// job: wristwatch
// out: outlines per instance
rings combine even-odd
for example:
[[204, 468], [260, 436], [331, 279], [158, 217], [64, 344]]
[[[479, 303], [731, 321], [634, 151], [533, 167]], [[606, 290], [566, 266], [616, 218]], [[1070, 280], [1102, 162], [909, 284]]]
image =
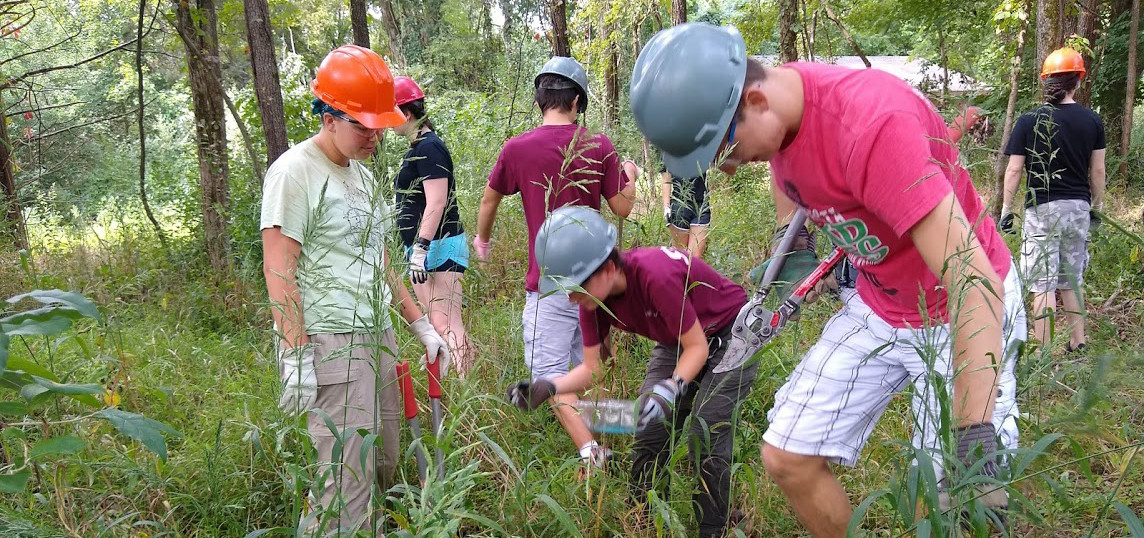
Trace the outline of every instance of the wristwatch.
[[427, 250], [430, 248], [431, 240], [420, 237], [416, 237], [414, 244], [416, 246], [420, 246]]

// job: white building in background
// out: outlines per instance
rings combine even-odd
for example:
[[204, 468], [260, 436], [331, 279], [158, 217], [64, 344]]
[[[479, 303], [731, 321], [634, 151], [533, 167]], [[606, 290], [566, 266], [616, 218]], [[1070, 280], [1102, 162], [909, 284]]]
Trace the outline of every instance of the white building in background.
[[[925, 93], [934, 94], [941, 93], [944, 73], [941, 67], [926, 60], [917, 58], [912, 59], [908, 56], [867, 56], [872, 68], [888, 72], [902, 79]], [[950, 70], [949, 75], [949, 90], [951, 94], [962, 94], [979, 92], [987, 89], [984, 85], [964, 74]], [[860, 56], [839, 56], [830, 58], [816, 58], [816, 61], [838, 65], [855, 69], [866, 69]], [[764, 65], [771, 66], [778, 65], [779, 59], [777, 55], [756, 56]]]

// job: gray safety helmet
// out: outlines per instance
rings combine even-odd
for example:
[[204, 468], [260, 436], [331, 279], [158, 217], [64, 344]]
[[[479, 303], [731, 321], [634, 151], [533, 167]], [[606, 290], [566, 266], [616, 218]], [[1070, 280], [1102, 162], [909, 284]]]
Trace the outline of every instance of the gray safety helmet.
[[540, 76], [546, 74], [554, 74], [566, 79], [559, 82], [549, 82], [545, 84], [544, 89], [566, 89], [575, 88], [580, 96], [578, 107], [578, 113], [584, 113], [587, 107], [588, 95], [588, 79], [586, 71], [582, 65], [573, 58], [561, 56], [554, 56], [548, 60], [534, 78], [534, 88], [540, 88]]
[[723, 27], [702, 23], [686, 23], [660, 31], [643, 48], [636, 61], [630, 85], [630, 105], [639, 130], [661, 151], [667, 170], [678, 177], [696, 177], [706, 171], [712, 164], [738, 107], [746, 75], [746, 47], [741, 34], [732, 26]]
[[616, 245], [617, 239], [616, 227], [605, 220], [599, 212], [588, 207], [572, 205], [556, 209], [545, 219], [536, 237], [534, 248], [535, 260], [540, 271], [539, 292], [544, 295], [556, 292], [569, 293], [581, 285], [606, 261]]

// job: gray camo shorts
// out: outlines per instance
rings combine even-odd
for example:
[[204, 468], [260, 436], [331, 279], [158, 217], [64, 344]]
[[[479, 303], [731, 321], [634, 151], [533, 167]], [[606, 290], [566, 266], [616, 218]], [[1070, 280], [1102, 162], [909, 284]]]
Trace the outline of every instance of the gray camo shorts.
[[1090, 204], [1086, 200], [1057, 200], [1026, 208], [1023, 229], [1020, 263], [1021, 270], [1027, 280], [1027, 288], [1033, 293], [1046, 293], [1061, 289], [1068, 290], [1080, 288], [1083, 284], [1083, 273], [1088, 264], [1089, 256], [1087, 247]]

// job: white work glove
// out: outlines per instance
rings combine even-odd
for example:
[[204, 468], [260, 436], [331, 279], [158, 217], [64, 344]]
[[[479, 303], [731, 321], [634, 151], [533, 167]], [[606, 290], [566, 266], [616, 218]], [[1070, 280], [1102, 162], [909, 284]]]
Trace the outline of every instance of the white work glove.
[[446, 342], [434, 328], [429, 321], [427, 316], [423, 316], [409, 325], [409, 329], [419, 340], [425, 346], [427, 359], [431, 363], [440, 360], [439, 368], [440, 376], [443, 380], [446, 376], [451, 360], [451, 356]]
[[636, 432], [641, 431], [653, 423], [668, 419], [671, 415], [677, 398], [685, 386], [685, 382], [676, 375], [671, 378], [663, 380], [654, 385], [651, 392], [640, 396], [637, 400], [637, 407], [639, 411], [636, 427]]
[[306, 413], [315, 406], [318, 390], [316, 371], [314, 347], [306, 345], [295, 348], [279, 349], [279, 359], [281, 367], [281, 377], [284, 384], [284, 390], [279, 402], [279, 408], [285, 413], [293, 415]]
[[663, 213], [665, 222], [669, 224], [670, 224], [671, 209], [670, 205], [665, 205], [663, 209]]
[[426, 282], [428, 278], [428, 274], [426, 270], [426, 259], [428, 255], [428, 246], [426, 242], [419, 238], [413, 245], [408, 266], [408, 270], [411, 282], [415, 284], [422, 284]]

